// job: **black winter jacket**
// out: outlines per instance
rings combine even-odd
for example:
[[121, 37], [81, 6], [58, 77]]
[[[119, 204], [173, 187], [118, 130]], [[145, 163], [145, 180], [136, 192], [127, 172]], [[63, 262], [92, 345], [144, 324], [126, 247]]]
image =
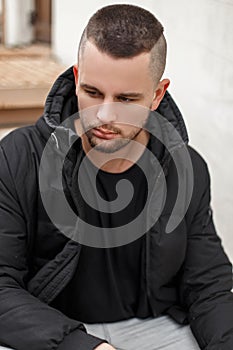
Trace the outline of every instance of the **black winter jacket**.
[[[47, 99], [44, 114], [35, 125], [15, 130], [1, 141], [0, 154], [0, 342], [15, 349], [22, 350], [91, 350], [103, 341], [85, 333], [84, 326], [77, 321], [69, 318], [50, 305], [71, 279], [78, 263], [81, 245], [67, 238], [53, 225], [42, 204], [38, 181], [38, 172], [42, 153], [47, 141], [52, 133], [51, 143], [54, 148], [54, 157], [59, 157], [64, 139], [71, 140], [73, 133], [65, 127], [58, 127], [63, 119], [78, 111], [72, 69], [69, 69], [57, 79]], [[197, 152], [187, 146], [192, 161], [194, 186], [191, 201], [184, 217], [177, 228], [171, 234], [165, 234], [165, 228], [172, 211], [177, 196], [177, 175], [174, 163], [168, 153], [178, 154], [187, 144], [188, 140], [185, 126], [181, 115], [170, 95], [166, 93], [158, 111], [173, 124], [184, 141], [179, 144], [172, 144], [169, 151], [160, 146], [161, 153], [159, 157], [167, 182], [167, 196], [164, 208], [158, 220], [146, 234], [145, 257], [144, 265], [148, 299], [155, 317], [166, 312], [181, 324], [189, 323], [201, 349], [216, 350], [233, 350], [233, 318], [232, 269], [214, 229], [210, 204], [210, 180], [206, 164]], [[64, 172], [68, 182], [71, 177], [81, 149], [80, 142], [77, 141], [64, 165]], [[69, 198], [69, 185], [65, 193]], [[157, 153], [156, 142], [152, 149]]]

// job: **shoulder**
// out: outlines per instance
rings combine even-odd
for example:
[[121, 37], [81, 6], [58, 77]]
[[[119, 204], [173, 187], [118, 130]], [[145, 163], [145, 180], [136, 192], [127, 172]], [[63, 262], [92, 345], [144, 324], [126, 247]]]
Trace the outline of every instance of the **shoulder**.
[[0, 141], [0, 145], [1, 149], [5, 154], [9, 161], [16, 161], [19, 156], [22, 162], [26, 155], [37, 152], [43, 148], [45, 143], [39, 132], [36, 127], [37, 126], [31, 125], [33, 126], [28, 126], [15, 129], [6, 136]]
[[202, 208], [206, 208], [206, 210], [209, 208], [211, 199], [210, 178], [208, 167], [206, 160], [202, 156], [202, 155], [193, 148], [189, 146], [188, 149], [192, 163], [193, 179], [191, 192], [192, 192], [191, 200], [188, 209], [186, 216], [189, 222], [191, 222], [195, 214], [199, 212]]
[[38, 139], [39, 135], [39, 134], [35, 126], [31, 124], [31, 126], [20, 127], [20, 128], [15, 129], [8, 134], [0, 141], [0, 145], [3, 149], [7, 150], [8, 148], [11, 149], [15, 146], [18, 148], [24, 147], [25, 145], [30, 143], [30, 139], [35, 138], [35, 135]]
[[192, 162], [194, 181], [194, 185], [199, 187], [197, 188], [201, 189], [199, 188], [204, 188], [209, 185], [209, 173], [208, 166], [206, 161], [200, 153], [192, 147], [188, 145], [187, 149], [188, 147], [189, 154]]
[[191, 158], [194, 166], [198, 166], [201, 167], [206, 168], [207, 166], [206, 160], [204, 158], [197, 150], [192, 147], [193, 146], [188, 145], [187, 148], [189, 152]]
[[194, 187], [200, 189], [208, 182], [209, 175], [207, 163], [200, 153], [192, 147], [188, 145], [183, 145], [183, 147], [179, 147], [173, 153], [171, 159], [172, 161], [169, 163], [168, 174], [169, 181], [174, 185], [174, 184], [179, 174], [179, 178], [177, 181], [185, 180], [185, 184], [191, 186], [194, 182]]
[[0, 157], [1, 169], [0, 174], [2, 178], [6, 172], [11, 175], [12, 179], [16, 182], [21, 183], [23, 179], [25, 179], [36, 174], [39, 164], [44, 145], [44, 141], [37, 130], [35, 126], [28, 126], [20, 128], [14, 130], [2, 139], [0, 143]]

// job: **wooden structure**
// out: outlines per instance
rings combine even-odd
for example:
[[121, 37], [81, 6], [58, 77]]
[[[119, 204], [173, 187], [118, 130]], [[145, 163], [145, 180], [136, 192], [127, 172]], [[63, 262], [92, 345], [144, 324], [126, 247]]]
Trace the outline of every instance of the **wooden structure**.
[[12, 127], [22, 125], [34, 123], [42, 114], [46, 97], [53, 83], [59, 74], [65, 70], [65, 67], [59, 64], [51, 57], [49, 46], [41, 45], [35, 45], [34, 47], [22, 49], [12, 49], [0, 48], [0, 128]]

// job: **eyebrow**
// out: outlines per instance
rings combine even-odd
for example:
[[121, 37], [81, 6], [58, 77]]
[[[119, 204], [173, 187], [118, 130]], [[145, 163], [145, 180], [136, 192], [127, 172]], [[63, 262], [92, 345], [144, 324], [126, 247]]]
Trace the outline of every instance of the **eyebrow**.
[[[142, 93], [130, 92], [123, 92], [116, 95], [118, 96], [127, 97], [142, 98], [143, 96], [143, 94]], [[94, 86], [84, 83], [80, 83], [80, 87], [86, 89], [84, 88], [94, 90], [100, 93], [101, 94], [103, 94], [99, 89]]]

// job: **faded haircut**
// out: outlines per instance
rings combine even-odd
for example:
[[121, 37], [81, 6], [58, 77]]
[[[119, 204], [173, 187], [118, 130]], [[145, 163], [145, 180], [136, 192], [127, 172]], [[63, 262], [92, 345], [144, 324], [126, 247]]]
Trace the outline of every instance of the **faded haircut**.
[[140, 7], [132, 5], [119, 5], [112, 5], [101, 8], [91, 17], [86, 27], [85, 28], [80, 41], [78, 53], [78, 59], [80, 60], [85, 49], [85, 44], [89, 41], [93, 43], [101, 52], [105, 53], [114, 58], [131, 58], [143, 53], [151, 52], [150, 67], [152, 78], [156, 84], [160, 81], [164, 71], [166, 62], [166, 41], [163, 32], [164, 30], [162, 25], [155, 17], [152, 13]]

